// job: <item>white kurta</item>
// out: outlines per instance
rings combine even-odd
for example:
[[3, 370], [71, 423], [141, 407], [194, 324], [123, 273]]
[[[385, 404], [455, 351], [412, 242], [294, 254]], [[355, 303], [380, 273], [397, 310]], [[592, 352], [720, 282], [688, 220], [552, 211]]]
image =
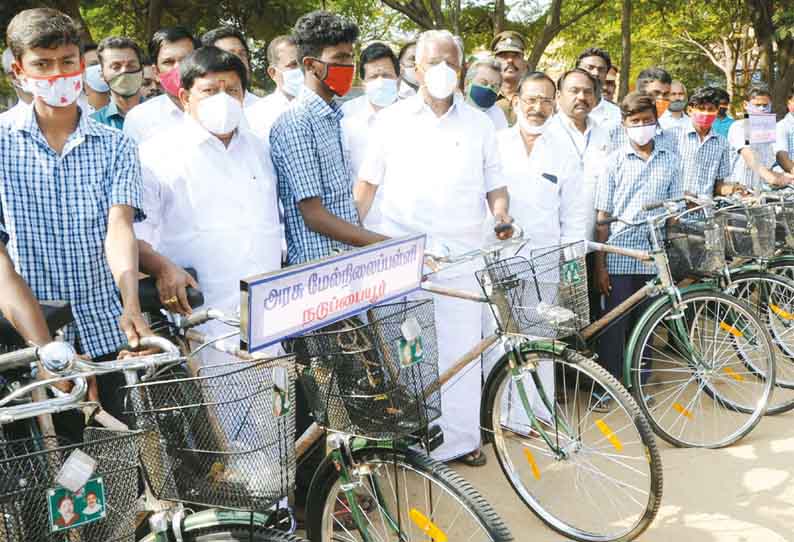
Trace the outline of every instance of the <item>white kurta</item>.
[[256, 135], [269, 143], [269, 137], [271, 128], [276, 119], [289, 107], [292, 102], [284, 93], [277, 89], [272, 93], [260, 99], [255, 103], [249, 107], [245, 107], [245, 116], [250, 130]]
[[167, 94], [162, 94], [143, 102], [128, 112], [124, 121], [123, 132], [140, 145], [148, 139], [169, 130], [179, 124], [184, 116], [183, 111], [178, 108]]
[[602, 99], [593, 109], [588, 116], [603, 128], [608, 131], [622, 123], [622, 115], [619, 107], [606, 99]]
[[[456, 95], [451, 109], [439, 119], [418, 96], [409, 98], [390, 107], [379, 114], [369, 149], [360, 173], [362, 179], [377, 185], [384, 192], [382, 205], [383, 231], [388, 235], [423, 233], [428, 234], [428, 246], [446, 246], [455, 254], [481, 246], [487, 214], [485, 202], [487, 192], [503, 186], [494, 128], [488, 116], [464, 103], [462, 96]], [[479, 411], [481, 392], [481, 365], [478, 359], [442, 388], [442, 416], [440, 424], [444, 432], [444, 444], [432, 454], [435, 458], [446, 461], [472, 452], [480, 446]], [[439, 354], [439, 372], [443, 372], [481, 339], [482, 306], [472, 302], [434, 295]], [[437, 282], [449, 287], [477, 291], [478, 287], [473, 273], [480, 265], [460, 266], [437, 278]]]
[[685, 128], [689, 126], [691, 121], [690, 120], [686, 113], [682, 113], [682, 116], [678, 118], [673, 117], [671, 112], [668, 110], [658, 119], [659, 126], [664, 130], [669, 130], [681, 127]]

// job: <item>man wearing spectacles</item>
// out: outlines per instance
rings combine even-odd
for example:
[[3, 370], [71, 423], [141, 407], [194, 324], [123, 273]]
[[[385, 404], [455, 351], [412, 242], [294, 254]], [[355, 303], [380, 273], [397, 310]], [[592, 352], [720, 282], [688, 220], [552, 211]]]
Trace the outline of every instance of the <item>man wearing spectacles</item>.
[[590, 113], [590, 117], [596, 121], [604, 128], [609, 129], [621, 123], [621, 115], [619, 107], [600, 96], [600, 91], [605, 87], [607, 80], [607, 76], [612, 66], [611, 58], [607, 52], [599, 48], [587, 48], [579, 56], [577, 62], [577, 67], [587, 72], [597, 80], [599, 87], [599, 93], [596, 104]]

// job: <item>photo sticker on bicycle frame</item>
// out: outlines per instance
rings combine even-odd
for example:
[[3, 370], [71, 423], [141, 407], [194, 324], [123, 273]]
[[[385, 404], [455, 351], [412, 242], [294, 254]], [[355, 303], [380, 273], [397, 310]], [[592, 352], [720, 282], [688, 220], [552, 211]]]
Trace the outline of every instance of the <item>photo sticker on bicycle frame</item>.
[[422, 341], [421, 337], [416, 337], [415, 339], [409, 340], [402, 338], [399, 339], [400, 362], [403, 367], [410, 367], [422, 361], [424, 353]]
[[273, 412], [274, 416], [279, 417], [290, 412], [291, 404], [289, 394], [289, 377], [287, 369], [283, 367], [275, 367], [272, 369], [273, 387]]
[[562, 268], [562, 278], [564, 283], [574, 285], [579, 284], [583, 279], [581, 267], [578, 260], [574, 260], [565, 263]]
[[47, 496], [50, 528], [51, 532], [63, 531], [82, 526], [98, 521], [106, 516], [106, 499], [103, 479], [100, 477], [89, 480], [77, 493], [62, 487], [47, 490]]

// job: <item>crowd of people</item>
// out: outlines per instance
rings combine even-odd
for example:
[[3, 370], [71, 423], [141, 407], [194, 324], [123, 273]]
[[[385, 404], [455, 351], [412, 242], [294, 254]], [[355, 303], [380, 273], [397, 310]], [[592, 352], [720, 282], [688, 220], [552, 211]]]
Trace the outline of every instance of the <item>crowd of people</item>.
[[[788, 114], [777, 125], [776, 137], [758, 137], [752, 118], [772, 114], [770, 89], [759, 86], [748, 90], [739, 119], [727, 115], [731, 98], [723, 89], [705, 86], [691, 92], [660, 66], [641, 71], [634, 91], [615, 104], [617, 70], [606, 50], [588, 47], [559, 78], [527, 68], [525, 38], [512, 30], [495, 36], [489, 51], [466, 57], [461, 39], [444, 30], [428, 30], [396, 51], [386, 43], [370, 43], [355, 57], [359, 29], [350, 20], [322, 10], [301, 16], [290, 35], [275, 37], [267, 46], [267, 72], [277, 89], [264, 99], [252, 93], [249, 42], [237, 28], [221, 27], [198, 37], [182, 27], [162, 28], [152, 36], [145, 53], [133, 39], [112, 35], [96, 45], [82, 43], [76, 23], [58, 11], [42, 8], [19, 12], [9, 24], [2, 65], [20, 101], [0, 117], [0, 309], [28, 341], [41, 345], [52, 339], [35, 300], [69, 300], [76, 319], [65, 335], [80, 352], [97, 360], [116, 357], [119, 346], [151, 333], [139, 307], [139, 272], [155, 276], [162, 303], [173, 313], [190, 313], [186, 287], [201, 288], [207, 305], [232, 313], [239, 308], [239, 279], [416, 232], [456, 253], [482, 246], [484, 229], [518, 222], [526, 233], [530, 249], [589, 239], [649, 250], [647, 233], [640, 228], [615, 238], [626, 226], [597, 224], [613, 216], [636, 222], [646, 216], [643, 205], [692, 193], [703, 198], [794, 183], [794, 93], [788, 93]], [[444, 444], [433, 453], [438, 459], [481, 465], [478, 400], [483, 370], [470, 370], [442, 392]], [[654, 275], [647, 263], [600, 253], [590, 261], [592, 306], [607, 311], [629, 297]], [[441, 296], [435, 302], [441, 371], [461, 356], [484, 332], [481, 305]], [[629, 321], [623, 321], [602, 338], [598, 360], [619, 377]], [[437, 277], [444, 286], [476, 290], [474, 268], [461, 266]], [[99, 397], [106, 409], [118, 411], [119, 391], [113, 382], [99, 382]], [[357, 76], [365, 92], [345, 101]], [[299, 429], [308, 422], [308, 409], [298, 404]], [[197, 281], [184, 268], [198, 271]]]

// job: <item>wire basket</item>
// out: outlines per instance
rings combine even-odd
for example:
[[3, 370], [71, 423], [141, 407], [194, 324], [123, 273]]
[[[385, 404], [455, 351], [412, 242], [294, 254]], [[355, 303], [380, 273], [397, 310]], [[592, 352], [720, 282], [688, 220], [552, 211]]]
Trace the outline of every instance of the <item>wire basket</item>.
[[[57, 437], [42, 437], [0, 442], [0, 539], [4, 542], [62, 541], [79, 540], [83, 542], [135, 541], [136, 502], [138, 494], [138, 457], [143, 433], [136, 431], [113, 431], [105, 429], [87, 428], [84, 434], [84, 443], [70, 444]], [[58, 532], [51, 531], [47, 494], [59, 486], [55, 481], [62, 466], [73, 451], [79, 449], [98, 462], [91, 479], [102, 478], [106, 516], [97, 521]], [[74, 507], [78, 517], [82, 520], [82, 510]]]
[[141, 459], [152, 492], [160, 499], [211, 507], [250, 510], [264, 510], [292, 490], [295, 478], [294, 438], [295, 434], [294, 408], [286, 408], [294, 399], [294, 356], [253, 362], [245, 361], [203, 366], [195, 376], [189, 376], [186, 366], [180, 366], [152, 380], [125, 388], [138, 427], [149, 429], [152, 435], [144, 443]]
[[780, 248], [794, 249], [794, 202], [785, 202], [774, 205], [776, 212], [776, 245]]
[[499, 261], [476, 273], [477, 278], [488, 301], [501, 331], [550, 338], [560, 338], [573, 335], [589, 324], [589, 304], [587, 270], [585, 258], [586, 246], [583, 241], [567, 245], [532, 250], [527, 258], [517, 256]]
[[774, 206], [767, 205], [748, 207], [739, 209], [733, 208], [726, 209], [718, 212], [725, 220], [726, 249], [728, 256], [733, 257], [770, 259], [775, 253], [775, 242], [776, 220]]
[[434, 307], [431, 299], [379, 305], [359, 316], [341, 321], [294, 340], [290, 343], [304, 367], [300, 379], [317, 423], [329, 429], [374, 439], [394, 439], [420, 432], [441, 415], [441, 403], [438, 382], [438, 365]]
[[686, 216], [674, 221], [667, 221], [665, 243], [665, 248], [673, 278], [677, 281], [690, 277], [701, 278], [719, 276], [724, 269], [726, 264], [725, 258], [724, 215], [707, 219], [701, 214]]

